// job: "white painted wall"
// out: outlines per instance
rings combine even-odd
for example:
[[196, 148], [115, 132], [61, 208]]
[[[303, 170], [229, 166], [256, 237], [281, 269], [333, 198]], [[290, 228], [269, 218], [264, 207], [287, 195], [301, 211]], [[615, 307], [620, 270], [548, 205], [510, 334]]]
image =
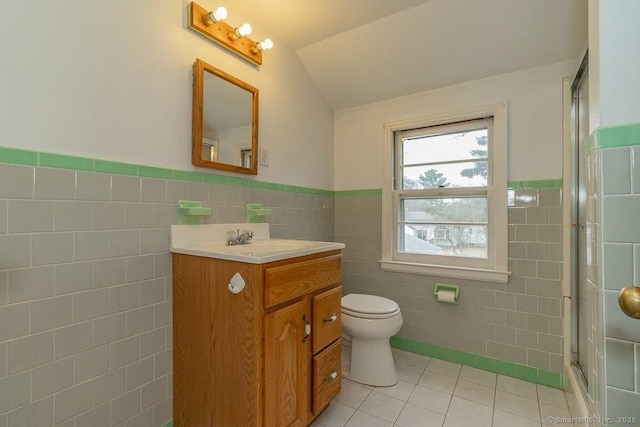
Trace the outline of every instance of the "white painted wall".
[[[192, 63], [198, 57], [260, 89], [260, 145], [268, 149], [270, 166], [260, 168], [257, 180], [324, 189], [333, 189], [333, 113], [321, 97], [295, 54], [274, 40], [276, 48], [264, 54], [264, 64], [258, 69], [187, 29], [187, 0], [118, 0], [93, 2], [36, 0], [32, 1], [4, 0], [0, 4], [0, 146], [5, 146], [185, 170], [214, 171], [191, 166], [191, 127]], [[226, 0], [230, 24], [242, 23], [243, 19], [234, 8], [233, 0]], [[199, 0], [201, 6], [213, 9], [219, 5], [215, 0]], [[259, 40], [269, 35], [254, 27], [253, 39]]]
[[599, 86], [600, 126], [608, 126], [620, 124], [637, 123], [640, 118], [640, 57], [640, 27], [637, 22], [640, 15], [640, 2], [636, 0], [624, 0], [608, 1], [597, 1], [599, 11], [597, 33], [599, 44], [599, 58], [597, 58], [599, 69]]
[[381, 188], [383, 184], [381, 171], [385, 144], [383, 129], [385, 123], [507, 101], [509, 108], [509, 180], [562, 179], [562, 78], [574, 75], [578, 59], [493, 77], [337, 112], [335, 118], [335, 190], [344, 190]]

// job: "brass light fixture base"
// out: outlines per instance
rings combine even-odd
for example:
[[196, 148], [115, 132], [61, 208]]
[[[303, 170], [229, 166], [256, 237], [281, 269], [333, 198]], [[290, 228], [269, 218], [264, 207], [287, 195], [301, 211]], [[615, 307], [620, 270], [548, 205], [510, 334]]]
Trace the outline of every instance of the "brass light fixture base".
[[212, 22], [209, 18], [209, 11], [203, 8], [194, 2], [190, 2], [189, 7], [188, 28], [212, 41], [253, 64], [258, 65], [262, 65], [262, 51], [255, 51], [256, 42], [246, 36], [232, 40], [229, 36], [235, 29], [224, 21]]

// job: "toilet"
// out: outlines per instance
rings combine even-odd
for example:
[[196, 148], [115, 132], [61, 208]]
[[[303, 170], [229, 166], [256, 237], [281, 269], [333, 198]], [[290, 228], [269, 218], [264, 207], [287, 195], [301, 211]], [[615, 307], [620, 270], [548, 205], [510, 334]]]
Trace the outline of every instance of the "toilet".
[[352, 381], [373, 386], [391, 386], [397, 383], [397, 376], [389, 340], [391, 336], [395, 335], [401, 328], [403, 321], [398, 304], [390, 299], [373, 295], [357, 294], [349, 294], [342, 297], [342, 336], [343, 340], [342, 367], [343, 377]]

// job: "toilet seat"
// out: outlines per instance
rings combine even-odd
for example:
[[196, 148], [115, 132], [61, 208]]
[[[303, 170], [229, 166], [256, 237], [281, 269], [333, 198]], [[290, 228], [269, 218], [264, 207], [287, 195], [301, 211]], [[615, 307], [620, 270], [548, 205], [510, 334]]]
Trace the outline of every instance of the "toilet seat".
[[400, 314], [399, 306], [396, 302], [386, 298], [373, 295], [357, 294], [348, 294], [342, 298], [342, 313], [348, 315], [361, 318], [372, 319], [385, 319], [392, 318]]

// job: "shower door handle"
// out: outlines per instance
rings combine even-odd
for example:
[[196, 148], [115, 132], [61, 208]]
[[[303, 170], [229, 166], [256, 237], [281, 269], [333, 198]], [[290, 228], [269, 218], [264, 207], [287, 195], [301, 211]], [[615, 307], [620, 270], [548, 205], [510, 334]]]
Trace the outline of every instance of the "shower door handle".
[[627, 286], [622, 289], [619, 294], [618, 297], [619, 306], [624, 313], [631, 318], [640, 319], [640, 287], [631, 286]]

